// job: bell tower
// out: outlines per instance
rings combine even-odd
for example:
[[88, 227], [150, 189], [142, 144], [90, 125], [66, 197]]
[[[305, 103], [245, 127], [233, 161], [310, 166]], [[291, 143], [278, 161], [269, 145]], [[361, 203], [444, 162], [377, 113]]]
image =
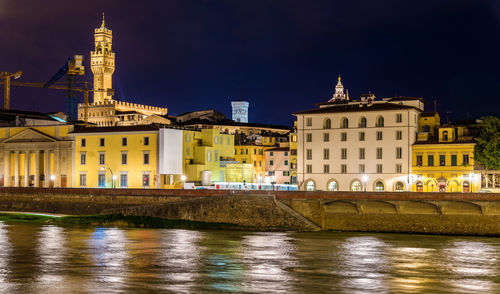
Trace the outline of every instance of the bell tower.
[[91, 67], [94, 77], [94, 103], [101, 102], [101, 103], [112, 99], [112, 78], [115, 68], [115, 54], [112, 50], [112, 31], [105, 27], [105, 25], [104, 12], [101, 26], [95, 29], [94, 35], [95, 39], [95, 51], [91, 51], [90, 56]]

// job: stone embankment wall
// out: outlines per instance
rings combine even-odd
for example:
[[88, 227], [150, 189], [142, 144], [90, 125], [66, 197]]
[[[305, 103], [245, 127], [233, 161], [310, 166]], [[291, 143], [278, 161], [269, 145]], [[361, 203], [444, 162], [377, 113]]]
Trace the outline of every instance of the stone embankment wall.
[[79, 215], [121, 213], [128, 215], [136, 215], [158, 217], [169, 219], [235, 224], [240, 226], [268, 230], [277, 229], [359, 231], [481, 235], [500, 236], [500, 194], [464, 193], [405, 193], [383, 192], [295, 192], [267, 191], [247, 193], [241, 191], [209, 190], [114, 189], [14, 188], [0, 188], [0, 210], [44, 212]]

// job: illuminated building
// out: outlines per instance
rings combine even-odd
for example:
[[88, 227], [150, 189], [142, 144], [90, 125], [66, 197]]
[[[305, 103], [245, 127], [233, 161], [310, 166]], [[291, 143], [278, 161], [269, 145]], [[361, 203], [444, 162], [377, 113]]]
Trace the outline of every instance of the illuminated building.
[[[269, 183], [278, 184], [290, 184], [290, 150], [289, 146], [281, 146], [265, 150], [266, 166], [266, 177], [265, 182]], [[283, 145], [288, 145], [287, 143]]]
[[249, 102], [245, 101], [233, 101], [231, 102], [232, 108], [232, 120], [236, 122], [248, 123], [248, 114]]

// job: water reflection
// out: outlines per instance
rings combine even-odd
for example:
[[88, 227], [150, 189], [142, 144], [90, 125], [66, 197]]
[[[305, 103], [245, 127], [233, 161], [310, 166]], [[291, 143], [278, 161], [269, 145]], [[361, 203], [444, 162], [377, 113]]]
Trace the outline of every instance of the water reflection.
[[55, 226], [44, 226], [39, 232], [38, 237], [37, 246], [39, 273], [37, 276], [37, 290], [45, 292], [58, 289], [60, 286], [65, 284], [63, 280], [64, 278], [64, 273], [63, 271], [65, 262], [66, 242], [65, 234], [63, 228]]
[[492, 293], [495, 285], [492, 281], [499, 275], [497, 262], [498, 260], [498, 249], [490, 245], [481, 242], [467, 241], [456, 241], [449, 244], [444, 250], [445, 259], [448, 263], [446, 264], [447, 270], [451, 273], [453, 278], [449, 280], [449, 284], [454, 288], [455, 292], [468, 293], [472, 292], [479, 293]]
[[201, 233], [196, 231], [180, 230], [170, 230], [161, 235], [161, 243], [162, 247], [160, 259], [160, 266], [168, 271], [162, 277], [167, 284], [164, 289], [178, 293], [190, 293], [196, 284], [199, 275], [200, 261], [202, 253], [202, 249], [197, 245], [202, 237]]
[[126, 282], [126, 264], [128, 256], [126, 248], [127, 240], [123, 230], [116, 228], [97, 228], [90, 237], [88, 243], [89, 249], [89, 253], [92, 257], [95, 266], [93, 274], [96, 288], [94, 288], [100, 292], [117, 291], [123, 288]]
[[295, 278], [289, 273], [288, 269], [297, 266], [297, 261], [293, 255], [295, 248], [291, 242], [292, 238], [286, 233], [257, 233], [244, 237], [241, 257], [247, 269], [245, 275], [244, 290], [250, 292], [267, 293], [269, 289], [273, 289], [273, 293], [289, 293], [293, 291], [292, 286]]
[[339, 250], [341, 264], [339, 274], [344, 279], [339, 283], [351, 293], [382, 292], [388, 291], [386, 281], [387, 261], [385, 252], [387, 245], [376, 237], [354, 237], [346, 239]]
[[411, 247], [396, 247], [389, 250], [391, 261], [391, 267], [395, 272], [391, 286], [397, 289], [405, 289], [405, 291], [411, 291], [412, 293], [424, 291], [430, 284], [440, 282], [435, 280], [436, 275], [431, 262], [434, 258], [435, 249]]
[[0, 285], [1, 290], [6, 293], [11, 292], [14, 286], [13, 284], [8, 281], [8, 277], [11, 271], [9, 265], [9, 258], [11, 251], [11, 244], [7, 235], [7, 225], [0, 221]]

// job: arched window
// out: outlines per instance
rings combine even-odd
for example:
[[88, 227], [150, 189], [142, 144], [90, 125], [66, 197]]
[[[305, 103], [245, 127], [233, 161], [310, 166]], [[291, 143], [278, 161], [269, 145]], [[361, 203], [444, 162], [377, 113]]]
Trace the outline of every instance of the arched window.
[[384, 118], [381, 116], [379, 116], [376, 121], [376, 127], [384, 127]]
[[331, 119], [327, 118], [326, 118], [323, 123], [323, 129], [330, 129], [331, 127]]
[[463, 185], [463, 192], [468, 193], [466, 192], [470, 192], [470, 186], [469, 182], [465, 181], [464, 181], [462, 185]]
[[443, 141], [448, 141], [448, 131], [443, 131]]
[[341, 119], [341, 123], [340, 127], [343, 128], [348, 128], [349, 123], [347, 117], [346, 119], [345, 117]]
[[338, 191], [338, 183], [334, 180], [333, 180], [328, 183], [328, 188], [327, 186], [328, 191]]
[[362, 128], [366, 128], [367, 124], [367, 121], [365, 117], [361, 117], [359, 121], [359, 127]]
[[381, 181], [377, 181], [375, 185], [375, 191], [380, 192], [380, 191], [384, 191], [385, 190], [385, 186], [383, 182]]
[[416, 184], [417, 192], [423, 192], [423, 183], [420, 181], [419, 180]]
[[351, 184], [351, 191], [361, 191], [362, 187], [362, 185], [360, 181], [358, 180], [354, 180]]
[[422, 129], [424, 133], [425, 132], [430, 132], [430, 126], [428, 125], [423, 125]]
[[404, 183], [400, 181], [399, 181], [395, 183], [395, 188], [393, 189], [397, 192], [403, 192], [404, 190]]
[[306, 191], [314, 191], [315, 189], [315, 185], [314, 181], [310, 180], [306, 183]]

